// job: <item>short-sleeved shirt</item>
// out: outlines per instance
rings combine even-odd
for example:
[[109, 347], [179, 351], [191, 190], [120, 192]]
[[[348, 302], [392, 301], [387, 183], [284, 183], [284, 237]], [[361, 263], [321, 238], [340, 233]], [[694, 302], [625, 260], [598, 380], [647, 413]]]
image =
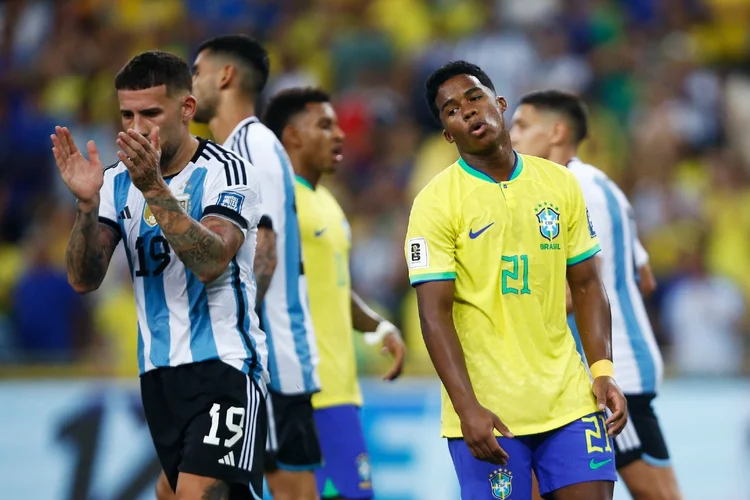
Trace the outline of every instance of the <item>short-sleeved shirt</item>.
[[171, 192], [191, 218], [199, 221], [208, 216], [221, 217], [235, 224], [243, 233], [245, 240], [224, 273], [211, 283], [203, 284], [171, 248], [142, 194], [132, 183], [127, 168], [120, 162], [105, 170], [100, 199], [99, 221], [111, 227], [123, 241], [133, 280], [138, 318], [138, 363], [141, 374], [154, 369], [210, 360], [221, 360], [259, 379], [267, 377], [265, 370], [267, 352], [264, 332], [260, 329], [254, 309], [256, 289], [252, 274], [256, 242], [257, 227], [260, 217], [260, 193], [257, 175], [252, 165], [234, 153], [210, 141], [201, 140], [197, 151], [187, 166], [177, 174], [165, 179]]
[[[479, 402], [499, 416], [516, 435], [536, 434], [562, 426], [597, 410], [591, 383], [566, 322], [566, 268], [594, 256], [599, 250], [599, 244], [589, 220], [580, 187], [574, 175], [561, 166], [539, 158], [516, 154], [516, 163], [509, 181], [497, 182], [460, 159], [433, 179], [415, 199], [410, 216], [405, 251], [412, 286], [435, 280], [455, 280], [453, 319], [464, 354], [470, 379]], [[444, 437], [461, 437], [460, 420], [443, 388], [442, 433]]]
[[261, 328], [267, 334], [269, 357], [270, 386], [272, 390], [289, 395], [314, 393], [320, 390], [320, 381], [317, 369], [319, 358], [312, 319], [308, 304], [308, 285], [304, 270], [295, 198], [294, 173], [288, 156], [281, 143], [271, 130], [254, 117], [248, 117], [238, 124], [224, 143], [224, 147], [232, 150], [253, 164], [257, 173], [262, 197], [259, 209], [263, 217], [261, 225], [267, 222], [276, 233], [277, 263], [267, 291], [259, 309]]

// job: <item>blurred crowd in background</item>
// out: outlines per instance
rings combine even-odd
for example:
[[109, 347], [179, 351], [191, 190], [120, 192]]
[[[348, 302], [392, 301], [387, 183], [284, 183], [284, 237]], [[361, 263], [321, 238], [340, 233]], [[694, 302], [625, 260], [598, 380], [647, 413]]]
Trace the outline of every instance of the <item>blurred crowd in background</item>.
[[[607, 172], [628, 193], [660, 287], [647, 304], [671, 376], [750, 375], [750, 98], [750, 0], [40, 0], [0, 0], [0, 372], [32, 373], [39, 365], [116, 375], [136, 375], [136, 318], [128, 269], [121, 251], [113, 261], [107, 280], [98, 293], [77, 296], [67, 284], [63, 254], [75, 215], [75, 201], [59, 180], [48, 137], [56, 124], [69, 126], [79, 146], [95, 139], [103, 162], [116, 162], [115, 136], [120, 127], [113, 77], [128, 58], [143, 50], [166, 49], [191, 61], [202, 39], [230, 31], [250, 34], [265, 42], [272, 56], [272, 75], [261, 104], [270, 94], [290, 86], [315, 85], [331, 91], [346, 139], [345, 159], [335, 176], [326, 180], [349, 216], [353, 232], [352, 270], [354, 287], [402, 327], [411, 353], [406, 374], [428, 374], [431, 370], [420, 336], [414, 293], [409, 287], [402, 249], [408, 213], [415, 194], [438, 172], [458, 158], [453, 145], [445, 143], [422, 98], [424, 78], [447, 60], [466, 59], [483, 67], [509, 102], [508, 121], [522, 93], [545, 88], [563, 89], [583, 95], [590, 109], [590, 136], [579, 156]], [[378, 373], [384, 365], [378, 351], [358, 343], [361, 373]], [[195, 126], [194, 134], [210, 138], [209, 130]]]

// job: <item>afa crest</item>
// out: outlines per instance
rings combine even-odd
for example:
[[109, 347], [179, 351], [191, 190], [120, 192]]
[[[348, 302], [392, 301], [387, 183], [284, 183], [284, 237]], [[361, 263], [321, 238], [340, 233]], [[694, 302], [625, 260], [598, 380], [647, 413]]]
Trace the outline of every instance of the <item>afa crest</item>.
[[[154, 216], [150, 207], [147, 203], [144, 203], [144, 207], [143, 218], [147, 225], [153, 227], [157, 225], [157, 221], [155, 216]], [[190, 196], [186, 194], [174, 196], [180, 205], [185, 211], [189, 213], [190, 209]]]
[[509, 500], [512, 492], [512, 474], [509, 470], [501, 468], [494, 471], [490, 476], [489, 480], [491, 485], [491, 489], [493, 497], [502, 500]]
[[538, 220], [541, 236], [550, 241], [556, 238], [560, 232], [560, 216], [559, 207], [558, 207], [546, 202], [544, 203], [540, 203], [536, 208], [536, 216]]

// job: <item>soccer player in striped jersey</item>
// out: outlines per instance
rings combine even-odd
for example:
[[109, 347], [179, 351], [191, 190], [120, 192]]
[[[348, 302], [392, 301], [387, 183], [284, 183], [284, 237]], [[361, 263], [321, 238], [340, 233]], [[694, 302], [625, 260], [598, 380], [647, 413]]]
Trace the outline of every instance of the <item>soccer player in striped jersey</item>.
[[393, 380], [401, 373], [406, 349], [396, 327], [373, 312], [352, 290], [349, 270], [350, 230], [345, 214], [331, 193], [319, 183], [322, 177], [333, 172], [342, 158], [343, 134], [328, 95], [319, 89], [297, 88], [280, 92], [268, 102], [263, 121], [281, 139], [291, 158], [297, 177], [296, 189], [304, 256], [310, 279], [310, 303], [321, 358], [320, 367], [322, 390], [312, 397], [324, 461], [323, 467], [316, 471], [317, 486], [322, 498], [367, 499], [373, 496], [369, 460], [359, 415], [362, 398], [358, 383], [352, 329], [365, 332], [365, 342], [373, 344], [382, 342], [383, 348], [394, 356], [394, 365], [383, 379]]
[[87, 143], [88, 161], [77, 148], [67, 128], [56, 127], [52, 149], [63, 180], [77, 199], [77, 215], [67, 248], [68, 279], [78, 293], [95, 291], [104, 279], [112, 254], [120, 240], [124, 244], [133, 280], [138, 317], [138, 361], [144, 410], [156, 450], [170, 488], [180, 499], [256, 499], [262, 488], [262, 468], [267, 428], [265, 397], [267, 348], [254, 310], [255, 286], [252, 278], [260, 195], [258, 179], [252, 166], [236, 154], [212, 142], [191, 136], [189, 126], [196, 109], [188, 63], [166, 52], [146, 52], [132, 58], [115, 77], [123, 129], [117, 136], [119, 162], [103, 170], [94, 141]]
[[[635, 499], [680, 499], [679, 489], [670, 462], [667, 447], [652, 405], [662, 378], [663, 362], [641, 297], [652, 293], [656, 285], [648, 261], [648, 256], [638, 238], [633, 211], [626, 197], [616, 184], [600, 170], [583, 162], [576, 156], [579, 144], [586, 138], [588, 129], [585, 105], [578, 97], [560, 91], [548, 90], [528, 94], [522, 98], [513, 118], [511, 133], [514, 146], [521, 152], [545, 158], [568, 167], [580, 183], [594, 228], [600, 240], [602, 250], [597, 259], [611, 304], [613, 357], [616, 378], [628, 400], [629, 420], [622, 432], [615, 440], [616, 463], [618, 471]], [[573, 333], [577, 335], [575, 321], [571, 314], [569, 321]]]
[[254, 164], [259, 179], [262, 196], [260, 207], [262, 215], [255, 265], [260, 298], [258, 302], [261, 327], [267, 334], [269, 355], [271, 426], [266, 464], [266, 478], [274, 498], [300, 500], [317, 498], [313, 471], [321, 465], [321, 452], [313, 416], [311, 397], [321, 388], [317, 370], [318, 354], [312, 320], [308, 307], [307, 284], [302, 263], [300, 235], [296, 213], [293, 170], [286, 152], [276, 136], [255, 117], [255, 102], [263, 89], [269, 73], [268, 53], [256, 40], [243, 35], [225, 35], [203, 42], [193, 65], [193, 82], [198, 104], [195, 121], [209, 124], [213, 136], [225, 146]]

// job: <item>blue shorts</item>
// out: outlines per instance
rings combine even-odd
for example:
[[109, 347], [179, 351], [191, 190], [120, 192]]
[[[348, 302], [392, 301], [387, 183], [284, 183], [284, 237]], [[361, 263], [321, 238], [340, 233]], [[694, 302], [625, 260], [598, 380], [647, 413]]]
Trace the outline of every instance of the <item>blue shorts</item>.
[[558, 429], [535, 435], [519, 436], [512, 439], [498, 437], [498, 442], [509, 455], [508, 466], [502, 467], [475, 459], [463, 439], [448, 439], [448, 446], [457, 473], [462, 499], [483, 500], [499, 499], [528, 500], [532, 499], [532, 468], [536, 474], [541, 495], [545, 495], [551, 492], [573, 484], [594, 481], [616, 481], [613, 445], [604, 427], [604, 414], [594, 413]]
[[349, 499], [368, 499], [373, 498], [370, 461], [365, 442], [363, 430], [359, 415], [359, 407], [352, 405], [344, 405], [315, 410], [314, 412], [323, 458], [323, 466], [315, 471], [319, 494], [323, 499], [328, 498], [343, 497]]

